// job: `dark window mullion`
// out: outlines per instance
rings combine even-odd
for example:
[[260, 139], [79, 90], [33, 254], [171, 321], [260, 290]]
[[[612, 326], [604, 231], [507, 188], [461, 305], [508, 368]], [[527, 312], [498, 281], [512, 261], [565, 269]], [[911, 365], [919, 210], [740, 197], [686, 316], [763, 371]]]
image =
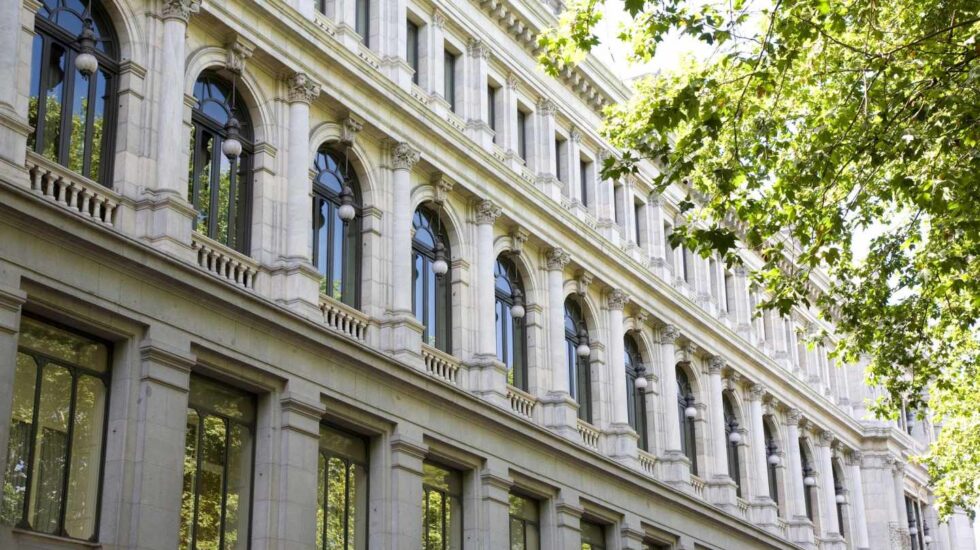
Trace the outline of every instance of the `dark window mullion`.
[[62, 473], [62, 483], [61, 500], [59, 508], [59, 515], [57, 531], [62, 536], [66, 536], [64, 525], [67, 506], [72, 456], [73, 436], [75, 424], [75, 418], [77, 395], [78, 374], [73, 369], [69, 369], [72, 380], [69, 405], [68, 418], [67, 443], [64, 457], [65, 463], [64, 469]]
[[96, 70], [88, 79], [88, 87], [86, 99], [85, 127], [84, 138], [82, 173], [85, 177], [89, 177], [91, 168], [92, 157], [95, 146], [93, 142], [94, 124], [94, 114], [96, 103], [93, 99], [95, 97], [100, 70]]

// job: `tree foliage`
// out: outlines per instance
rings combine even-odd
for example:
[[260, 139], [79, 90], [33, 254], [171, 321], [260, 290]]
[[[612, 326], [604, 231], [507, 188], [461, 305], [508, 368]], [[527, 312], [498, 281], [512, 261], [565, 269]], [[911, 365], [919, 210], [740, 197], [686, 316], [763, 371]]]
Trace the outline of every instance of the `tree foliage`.
[[[785, 314], [794, 306], [813, 307], [834, 323], [840, 342], [835, 352], [845, 363], [868, 362], [867, 381], [883, 390], [873, 410], [894, 419], [903, 403], [922, 414], [927, 404], [943, 430], [922, 460], [930, 470], [940, 511], [945, 516], [956, 506], [975, 508], [980, 496], [980, 377], [978, 370], [978, 312], [980, 308], [980, 62], [980, 3], [975, 0], [624, 0], [628, 21], [619, 36], [639, 62], [651, 59], [666, 37], [679, 34], [706, 43], [712, 54], [679, 70], [640, 78], [628, 103], [608, 108], [603, 133], [624, 155], [603, 165], [605, 176], [616, 177], [636, 171], [639, 161], [654, 161], [662, 171], [653, 183], [660, 191], [672, 183], [684, 185], [690, 194], [681, 206], [689, 222], [670, 239], [705, 254], [718, 251], [730, 265], [740, 261], [734, 252], [743, 247], [756, 251], [764, 263], [751, 271], [753, 281], [766, 291], [763, 305]], [[602, 18], [605, 0], [579, 0], [561, 18], [558, 27], [541, 35], [542, 64], [555, 74], [598, 43], [594, 25]], [[817, 291], [811, 280], [815, 269], [831, 275], [825, 289]], [[855, 254], [855, 238], [871, 240], [866, 258]]]

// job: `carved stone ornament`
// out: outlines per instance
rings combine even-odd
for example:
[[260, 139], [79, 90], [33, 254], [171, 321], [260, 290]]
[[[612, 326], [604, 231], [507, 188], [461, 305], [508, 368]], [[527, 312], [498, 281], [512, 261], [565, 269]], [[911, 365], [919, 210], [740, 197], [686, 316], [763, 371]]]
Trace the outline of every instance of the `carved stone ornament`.
[[515, 255], [520, 255], [529, 237], [529, 233], [525, 230], [519, 227], [515, 227], [510, 233], [511, 241], [511, 253]]
[[766, 392], [766, 389], [764, 385], [756, 383], [750, 387], [748, 395], [750, 400], [761, 400], [764, 396]]
[[713, 355], [708, 361], [708, 368], [710, 374], [720, 374], [728, 362], [722, 357], [717, 355]]
[[863, 461], [864, 455], [863, 451], [859, 450], [852, 450], [850, 453], [850, 462], [852, 465], [856, 465], [860, 467], [863, 465]]
[[573, 142], [577, 143], [581, 143], [582, 136], [580, 132], [577, 128], [573, 127], [570, 132], [569, 139]]
[[446, 20], [446, 16], [441, 10], [437, 9], [433, 12], [432, 19], [432, 24], [437, 27], [441, 29], [445, 29]]
[[787, 424], [792, 425], [799, 425], [803, 422], [805, 422], [801, 410], [797, 408], [791, 408], [786, 411], [786, 420]]
[[161, 15], [164, 20], [177, 19], [186, 23], [192, 13], [198, 13], [200, 9], [200, 0], [164, 0], [162, 7]]
[[357, 135], [363, 128], [363, 123], [352, 116], [349, 116], [343, 120], [342, 126], [341, 143], [353, 145]]
[[563, 270], [570, 261], [570, 255], [563, 249], [558, 247], [554, 247], [547, 253], [547, 266], [548, 270]]
[[471, 57], [487, 59], [489, 56], [489, 49], [483, 41], [476, 39], [471, 39], [467, 45], [467, 54]]
[[537, 100], [536, 106], [536, 110], [542, 115], [551, 116], [555, 114], [557, 110], [557, 108], [554, 102], [547, 98], [542, 97]]
[[476, 220], [477, 224], [493, 224], [502, 212], [501, 208], [489, 200], [483, 200], [477, 205]]
[[512, 90], [516, 90], [519, 84], [519, 80], [516, 75], [512, 73], [508, 73], [506, 80], [506, 87]]
[[296, 73], [288, 80], [288, 99], [290, 103], [299, 102], [308, 104], [312, 102], [319, 96], [320, 90], [320, 86], [314, 82], [304, 73]]
[[420, 152], [407, 143], [401, 142], [396, 145], [392, 151], [392, 165], [394, 169], [411, 170], [420, 159]]
[[834, 434], [828, 430], [824, 430], [824, 431], [820, 433], [818, 440], [820, 446], [830, 446], [834, 442], [835, 438]]
[[436, 204], [443, 205], [454, 187], [454, 181], [441, 172], [435, 174], [431, 181], [433, 188], [433, 200]]
[[660, 329], [660, 343], [664, 345], [668, 344], [675, 345], [676, 341], [680, 336], [680, 331], [675, 325], [667, 324]]
[[254, 50], [254, 44], [237, 35], [231, 42], [226, 45], [226, 67], [229, 71], [239, 75], [243, 74], [246, 62], [251, 56]]
[[747, 276], [747, 268], [743, 265], [737, 265], [733, 268], [733, 272], [736, 277], [743, 278]]
[[613, 310], [623, 310], [629, 301], [629, 296], [623, 291], [619, 289], [614, 289], [609, 292], [608, 299], [608, 307]]
[[588, 272], [584, 270], [579, 270], [576, 277], [577, 291], [578, 294], [583, 297], [587, 294], [588, 288], [591, 284], [593, 280], [593, 276]]

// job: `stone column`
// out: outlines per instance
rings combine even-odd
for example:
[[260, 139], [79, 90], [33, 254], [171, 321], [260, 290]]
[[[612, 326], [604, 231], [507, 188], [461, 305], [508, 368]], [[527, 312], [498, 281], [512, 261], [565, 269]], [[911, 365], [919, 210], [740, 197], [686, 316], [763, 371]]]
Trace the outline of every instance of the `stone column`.
[[733, 284], [734, 298], [733, 302], [735, 307], [734, 315], [735, 327], [737, 333], [744, 339], [751, 341], [751, 318], [752, 314], [748, 289], [747, 270], [744, 266], [738, 265], [733, 268]]
[[806, 492], [803, 482], [802, 469], [802, 460], [799, 447], [799, 424], [803, 418], [799, 409], [790, 409], [786, 416], [786, 438], [784, 442], [784, 449], [788, 464], [785, 477], [787, 493], [787, 510], [790, 516], [789, 523], [791, 527], [790, 538], [795, 542], [808, 547], [812, 547], [814, 534], [812, 523], [807, 517], [805, 504]]
[[281, 410], [280, 451], [278, 506], [278, 547], [287, 550], [307, 549], [315, 546], [316, 520], [318, 501], [318, 472], [319, 426], [325, 407], [316, 400], [294, 394], [287, 394], [280, 399]]
[[546, 396], [539, 397], [545, 411], [546, 425], [571, 438], [577, 438], [577, 403], [570, 397], [570, 383], [565, 350], [564, 315], [564, 269], [570, 260], [568, 253], [562, 248], [553, 248], [547, 254], [548, 308], [548, 345], [552, 377], [551, 389]]
[[467, 134], [488, 151], [493, 145], [493, 132], [487, 119], [489, 97], [487, 92], [488, 82], [488, 67], [489, 49], [482, 41], [474, 39], [467, 44], [467, 62], [469, 63], [468, 80], [465, 87], [466, 117], [466, 124]]
[[161, 15], [163, 23], [159, 62], [159, 85], [157, 90], [156, 145], [155, 155], [157, 176], [155, 189], [149, 191], [151, 198], [150, 214], [146, 229], [149, 240], [160, 248], [189, 260], [193, 259], [193, 252], [190, 247], [192, 231], [196, 213], [192, 205], [186, 200], [187, 168], [183, 155], [186, 144], [186, 136], [183, 126], [185, 79], [185, 37], [189, 15], [199, 10], [200, 4], [198, 0], [164, 0]]
[[854, 519], [853, 523], [855, 532], [853, 533], [855, 548], [858, 550], [865, 550], [870, 548], [865, 509], [864, 495], [862, 475], [862, 469], [863, 453], [860, 451], [852, 451], [850, 455], [850, 460], [849, 465], [851, 482], [850, 493], [852, 497], [852, 507], [854, 515]]
[[628, 418], [627, 401], [628, 392], [632, 392], [633, 388], [627, 386], [625, 367], [625, 332], [623, 326], [623, 310], [629, 298], [622, 290], [612, 289], [607, 298], [609, 322], [608, 344], [609, 354], [609, 380], [611, 385], [612, 413], [611, 423], [608, 429], [610, 436], [611, 450], [610, 455], [623, 462], [632, 464], [636, 461], [638, 435], [629, 424]]
[[664, 230], [664, 224], [663, 213], [661, 205], [661, 197], [655, 193], [651, 193], [648, 198], [648, 218], [650, 226], [648, 234], [650, 239], [648, 248], [648, 252], [650, 259], [650, 265], [658, 276], [664, 280], [668, 280], [666, 252], [666, 236]]
[[[140, 358], [136, 425], [132, 471], [134, 477], [132, 489], [119, 495], [118, 509], [110, 512], [120, 515], [119, 528], [115, 532], [117, 547], [170, 550], [177, 545], [179, 530], [188, 400], [191, 370], [197, 359], [182, 345], [180, 349], [148, 338], [139, 344]], [[127, 420], [112, 418], [108, 426], [109, 431], [114, 431], [118, 421], [120, 430]], [[116, 477], [109, 474], [110, 464], [106, 463], [107, 477]], [[107, 498], [109, 504], [117, 499]]]
[[566, 156], [564, 160], [564, 167], [563, 171], [567, 174], [568, 198], [582, 203], [581, 190], [581, 178], [579, 162], [580, 156], [581, 134], [577, 128], [573, 127], [570, 130], [566, 146]]
[[[13, 395], [15, 370], [22, 305], [26, 302], [27, 294], [15, 286], [7, 286], [4, 281], [0, 286], [0, 364], [4, 365], [0, 370], [0, 420], [0, 449], [4, 450], [0, 455], [0, 487], [4, 486], [4, 476], [7, 471], [6, 462], [8, 456], [9, 434]], [[0, 270], [0, 276], [5, 275]], [[14, 284], [20, 284], [15, 279]]]
[[752, 483], [748, 492], [743, 490], [743, 495], [751, 495], [751, 505], [754, 511], [753, 521], [763, 525], [774, 525], [778, 512], [777, 508], [769, 493], [769, 472], [767, 448], [764, 426], [764, 415], [762, 401], [765, 394], [765, 387], [760, 384], [753, 384], [747, 394], [748, 410], [749, 447], [750, 451], [752, 473], [751, 477]]
[[310, 178], [311, 161], [310, 156], [310, 104], [319, 95], [320, 87], [302, 73], [296, 73], [288, 81], [289, 121], [287, 163], [286, 216], [286, 240], [283, 260], [285, 265], [284, 300], [287, 306], [311, 318], [321, 317], [318, 306], [321, 275], [312, 264], [312, 182]]
[[422, 484], [423, 462], [428, 450], [422, 441], [420, 433], [409, 436], [405, 434], [394, 434], [391, 443], [391, 483], [390, 490], [391, 516], [392, 520], [390, 542], [393, 548], [417, 548], [422, 537], [422, 502], [424, 494]]
[[500, 103], [501, 107], [497, 112], [499, 121], [496, 133], [496, 143], [507, 155], [511, 162], [511, 166], [516, 169], [520, 161], [518, 153], [518, 129], [517, 125], [518, 107], [518, 79], [513, 73], [508, 73], [505, 84], [498, 94], [502, 94]]
[[890, 460], [892, 468], [893, 494], [895, 505], [897, 530], [901, 537], [908, 538], [908, 512], [905, 500], [905, 490], [904, 486], [905, 474], [905, 462], [892, 456]]
[[487, 199], [477, 205], [476, 219], [477, 227], [477, 251], [475, 284], [477, 313], [477, 346], [471, 376], [476, 378], [473, 390], [485, 398], [503, 407], [508, 407], [506, 396], [507, 372], [505, 364], [498, 360], [496, 353], [495, 277], [494, 270], [496, 259], [493, 252], [494, 230], [494, 222], [501, 214], [501, 208]]
[[817, 457], [819, 474], [818, 478], [822, 498], [820, 504], [823, 508], [822, 523], [823, 537], [825, 541], [824, 546], [828, 548], [838, 548], [843, 549], [843, 541], [837, 515], [836, 500], [836, 490], [834, 482], [831, 445], [834, 440], [833, 434], [824, 430], [817, 439]]
[[[0, 167], [3, 172], [11, 168], [21, 170], [24, 168], [27, 136], [33, 131], [27, 118], [31, 76], [27, 71], [31, 68], [32, 33], [26, 25], [22, 25], [26, 11], [35, 12], [27, 3], [9, 1], [0, 5], [0, 53], [0, 75], [5, 75], [0, 81], [0, 158], [8, 164]], [[18, 177], [13, 175], [11, 181]]]
[[422, 326], [414, 316], [412, 309], [412, 219], [414, 213], [411, 202], [411, 170], [420, 158], [420, 153], [407, 143], [401, 142], [393, 147], [391, 153], [392, 183], [391, 270], [389, 278], [391, 289], [391, 307], [386, 321], [387, 343], [389, 350], [415, 358], [420, 357]]
[[664, 467], [662, 473], [668, 483], [683, 486], [690, 483], [691, 463], [683, 453], [681, 442], [680, 419], [678, 413], [678, 391], [676, 373], [676, 362], [675, 349], [676, 341], [680, 334], [678, 329], [673, 325], [665, 325], [660, 330], [660, 371], [661, 395], [666, 438], [665, 443], [665, 451], [663, 459]]
[[555, 115], [556, 107], [552, 101], [541, 97], [536, 104], [535, 130], [533, 138], [528, 140], [528, 145], [534, 152], [531, 167], [536, 174], [538, 183], [544, 192], [555, 201], [560, 201], [561, 195], [561, 183], [557, 179], [554, 170], [557, 152], [555, 146]]
[[734, 511], [736, 504], [736, 485], [728, 468], [727, 452], [729, 443], [726, 435], [723, 405], [723, 394], [721, 374], [726, 364], [725, 359], [719, 356], [714, 356], [709, 359], [708, 365], [709, 379], [709, 432], [712, 444], [707, 449], [711, 454], [711, 476], [707, 483], [710, 494], [710, 501], [722, 508]]
[[376, 7], [380, 10], [381, 26], [379, 50], [384, 65], [385, 73], [400, 87], [405, 90], [409, 90], [413, 84], [412, 79], [413, 72], [406, 58], [407, 48], [407, 0], [389, 0], [372, 3], [372, 8]]

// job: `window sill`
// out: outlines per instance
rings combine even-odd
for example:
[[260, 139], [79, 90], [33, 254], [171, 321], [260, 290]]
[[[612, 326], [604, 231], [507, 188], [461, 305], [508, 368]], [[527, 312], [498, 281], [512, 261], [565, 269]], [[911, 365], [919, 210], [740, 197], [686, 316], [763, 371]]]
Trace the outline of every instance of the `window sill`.
[[10, 532], [17, 538], [34, 539], [38, 544], [42, 544], [48, 547], [57, 548], [61, 547], [66, 548], [102, 548], [101, 543], [82, 540], [32, 531], [25, 529], [13, 527]]

